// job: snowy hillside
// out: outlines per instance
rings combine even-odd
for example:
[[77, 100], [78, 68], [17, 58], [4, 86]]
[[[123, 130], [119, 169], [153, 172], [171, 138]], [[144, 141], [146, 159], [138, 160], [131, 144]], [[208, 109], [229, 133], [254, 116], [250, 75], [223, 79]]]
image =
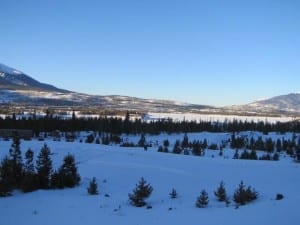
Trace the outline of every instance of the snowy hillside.
[[[57, 190], [41, 190], [30, 193], [24, 194], [17, 191], [10, 197], [0, 199], [1, 225], [14, 225], [18, 224], [27, 225], [80, 225], [84, 224], [93, 225], [99, 224], [112, 225], [118, 224], [129, 225], [149, 224], [164, 225], [200, 224], [213, 225], [227, 224], [232, 225], [264, 225], [268, 224], [277, 225], [298, 225], [298, 214], [300, 179], [300, 164], [295, 163], [289, 156], [281, 155], [280, 161], [273, 162], [267, 161], [232, 160], [233, 151], [225, 147], [223, 156], [219, 156], [217, 151], [207, 151], [204, 157], [157, 153], [157, 146], [167, 139], [172, 143], [178, 139], [182, 139], [183, 134], [171, 135], [162, 134], [158, 136], [146, 136], [147, 140], [155, 144], [145, 152], [142, 148], [123, 148], [116, 146], [108, 146], [75, 142], [71, 143], [61, 142], [55, 142], [50, 139], [45, 140], [51, 150], [55, 169], [59, 166], [64, 156], [68, 153], [74, 154], [82, 180], [79, 186], [73, 189]], [[242, 179], [246, 185], [254, 187], [259, 193], [258, 200], [237, 209], [233, 203], [227, 208], [224, 203], [218, 202], [213, 193], [222, 179], [230, 198]], [[153, 209], [139, 208], [131, 206], [128, 201], [128, 196], [142, 176], [153, 186], [154, 190], [147, 202]], [[205, 132], [189, 135], [190, 140], [207, 138], [208, 142], [218, 143], [229, 138], [230, 134], [225, 133], [213, 134]], [[196, 199], [202, 189], [207, 190], [209, 197], [209, 203], [207, 208], [200, 209], [195, 207]], [[21, 148], [23, 152], [30, 148], [34, 151], [36, 157], [44, 142], [33, 141], [22, 141]], [[95, 196], [88, 195], [86, 190], [92, 177], [96, 177], [100, 194]], [[11, 143], [0, 140], [0, 158], [7, 154]], [[173, 187], [178, 191], [178, 199], [170, 199], [169, 194]], [[292, 134], [280, 135], [272, 133], [269, 137], [276, 138], [290, 138]], [[276, 193], [284, 194], [284, 199], [280, 201], [275, 201]], [[140, 137], [134, 136], [125, 136], [123, 137], [136, 142]], [[256, 133], [244, 133], [250, 135], [259, 135]]]
[[263, 108], [267, 108], [280, 111], [289, 111], [300, 112], [300, 94], [298, 93], [293, 93], [291, 94], [278, 96], [265, 100], [258, 101], [247, 105], [250, 107]]
[[225, 109], [230, 110], [244, 111], [251, 112], [272, 113], [291, 113], [298, 114], [299, 116], [300, 110], [300, 94], [298, 93], [290, 93], [292, 94], [282, 95], [263, 100], [256, 101], [245, 105], [239, 105], [227, 107], [225, 107]]
[[11, 74], [22, 74], [22, 72], [18, 70], [12, 68], [0, 63], [0, 72], [3, 74], [1, 75], [2, 77], [4, 73]]

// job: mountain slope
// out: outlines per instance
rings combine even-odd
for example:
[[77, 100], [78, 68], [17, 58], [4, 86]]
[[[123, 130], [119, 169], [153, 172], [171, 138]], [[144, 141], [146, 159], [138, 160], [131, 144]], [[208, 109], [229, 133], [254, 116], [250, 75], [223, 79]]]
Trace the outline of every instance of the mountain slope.
[[269, 109], [274, 110], [283, 111], [300, 112], [300, 94], [298, 93], [292, 93], [290, 94], [277, 96], [269, 99], [258, 101], [248, 104], [249, 107], [253, 107], [263, 109]]
[[55, 91], [66, 92], [66, 90], [59, 89], [51, 85], [42, 83], [34, 79], [20, 71], [12, 68], [0, 63], [0, 88], [2, 89], [15, 90], [36, 90], [51, 91]]
[[141, 112], [194, 112], [198, 113], [200, 112], [222, 114], [252, 114], [250, 115], [265, 114], [269, 115], [276, 114], [300, 114], [300, 94], [291, 94], [274, 97], [266, 100], [258, 101], [249, 104], [232, 106], [220, 108], [216, 108], [211, 106], [182, 103], [174, 101], [163, 100], [145, 99], [133, 97], [113, 95], [107, 96], [101, 96], [84, 94], [60, 89], [48, 84], [41, 83], [20, 71], [12, 68], [0, 63], [0, 103], [6, 103], [14, 105], [31, 106], [37, 106], [82, 107], [89, 109], [128, 110], [135, 110]]
[[267, 99], [263, 100], [255, 101], [251, 103], [243, 105], [236, 105], [232, 106], [224, 107], [225, 112], [234, 112], [236, 111], [248, 113], [274, 114], [287, 114], [300, 115], [300, 94], [298, 93], [289, 93], [291, 94], [277, 96]]
[[164, 100], [144, 99], [132, 97], [115, 95], [103, 96], [91, 95], [68, 91], [60, 89], [48, 84], [41, 83], [37, 81], [20, 71], [7, 66], [3, 64], [0, 64], [0, 103], [6, 103], [15, 105], [30, 106], [44, 106], [75, 107], [96, 108], [115, 110], [134, 110], [142, 112], [148, 111], [155, 112], [183, 112], [208, 108], [212, 108], [209, 106], [188, 104], [172, 101]]

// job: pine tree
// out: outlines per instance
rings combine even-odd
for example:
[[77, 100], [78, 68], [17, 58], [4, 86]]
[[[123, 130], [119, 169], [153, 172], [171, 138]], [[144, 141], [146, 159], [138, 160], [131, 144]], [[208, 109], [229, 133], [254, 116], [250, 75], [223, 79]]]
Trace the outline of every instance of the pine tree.
[[48, 189], [50, 186], [50, 180], [52, 172], [52, 161], [50, 157], [51, 153], [49, 147], [48, 148], [47, 144], [44, 144], [38, 156], [38, 158], [36, 162], [37, 176], [39, 184], [39, 188], [44, 189]]
[[142, 133], [139, 141], [138, 142], [138, 146], [143, 147], [145, 147], [146, 143], [146, 138], [144, 133]]
[[98, 185], [95, 177], [93, 177], [92, 182], [91, 180], [88, 189], [87, 187], [87, 192], [91, 195], [98, 195]]
[[179, 154], [183, 151], [182, 150], [180, 147], [180, 141], [178, 140], [177, 139], [173, 147], [173, 153], [175, 154]]
[[11, 183], [12, 187], [17, 188], [19, 188], [21, 185], [23, 173], [23, 169], [22, 156], [20, 148], [20, 139], [18, 135], [16, 135], [13, 137], [13, 141], [11, 147], [9, 151], [9, 158], [11, 163], [12, 175]]
[[242, 180], [241, 183], [240, 183], [238, 188], [235, 192], [233, 197], [235, 202], [238, 204], [245, 205], [247, 202], [247, 196], [245, 186]]
[[182, 149], [183, 148], [187, 148], [189, 143], [189, 141], [187, 133], [185, 133], [184, 136], [183, 140], [181, 144]]
[[177, 198], [178, 195], [176, 190], [173, 188], [171, 192], [169, 194], [171, 199], [173, 199]]
[[234, 196], [234, 200], [237, 204], [244, 205], [248, 203], [249, 202], [256, 200], [258, 196], [258, 192], [254, 189], [251, 188], [251, 186], [248, 186], [248, 188], [246, 188], [242, 180], [237, 190], [235, 191]]
[[233, 159], [239, 159], [239, 153], [237, 148], [233, 157]]
[[225, 183], [222, 181], [221, 181], [219, 186], [215, 192], [214, 193], [215, 195], [218, 199], [218, 201], [222, 202], [226, 201], [227, 197], [225, 186]]
[[167, 139], [166, 138], [163, 142], [163, 146], [167, 148], [169, 147], [169, 140]]
[[34, 166], [33, 162], [34, 158], [34, 154], [32, 150], [30, 149], [28, 149], [25, 154], [25, 155], [24, 174], [21, 186], [22, 191], [25, 192], [30, 192], [35, 190], [38, 188], [37, 179], [37, 175], [36, 175]]
[[66, 187], [73, 187], [79, 184], [81, 178], [77, 171], [77, 168], [75, 163], [75, 159], [73, 155], [67, 154], [69, 155], [65, 156], [64, 161], [58, 172], [59, 176], [61, 176], [61, 180], [63, 181], [63, 186]]
[[258, 158], [255, 150], [251, 150], [250, 154], [249, 155], [249, 159], [253, 160], [257, 160]]
[[199, 197], [197, 197], [196, 206], [196, 207], [201, 208], [205, 208], [208, 204], [209, 202], [208, 193], [203, 189], [201, 192]]
[[147, 184], [147, 181], [142, 177], [138, 184], [137, 184], [135, 189], [134, 189], [132, 194], [128, 194], [129, 198], [131, 204], [137, 207], [142, 207], [146, 205], [145, 199], [149, 197], [151, 194], [153, 190], [152, 186], [149, 184]]
[[50, 183], [50, 187], [54, 189], [63, 189], [65, 187], [63, 177], [58, 170], [55, 170], [51, 175]]
[[11, 162], [7, 156], [5, 156], [1, 162], [0, 169], [0, 197], [3, 197], [10, 196], [13, 189], [12, 182], [12, 171]]
[[199, 141], [195, 142], [192, 144], [192, 153], [197, 156], [200, 156], [202, 152], [201, 147], [201, 143], [200, 145]]

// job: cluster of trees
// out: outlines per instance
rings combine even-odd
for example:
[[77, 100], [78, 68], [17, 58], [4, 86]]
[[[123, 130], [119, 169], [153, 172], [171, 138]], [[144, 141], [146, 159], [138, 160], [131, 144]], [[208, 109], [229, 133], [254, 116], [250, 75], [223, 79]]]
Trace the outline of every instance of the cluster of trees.
[[[134, 189], [132, 193], [128, 194], [129, 200], [131, 205], [138, 207], [142, 207], [147, 205], [146, 200], [152, 194], [153, 188], [150, 183], [149, 183], [142, 177]], [[237, 206], [244, 205], [253, 201], [258, 198], [258, 193], [255, 189], [250, 186], [246, 187], [242, 180], [238, 187], [235, 191], [233, 195], [233, 200]], [[226, 190], [223, 180], [214, 192], [214, 194], [218, 201], [226, 203], [226, 206], [229, 206], [231, 202]], [[195, 205], [199, 208], [205, 208], [209, 203], [209, 198], [208, 194], [204, 188], [197, 197]], [[175, 199], [178, 195], [176, 190], [173, 188], [169, 195], [171, 199]]]
[[16, 136], [15, 136], [8, 154], [2, 160], [0, 164], [0, 196], [2, 197], [9, 196], [14, 189], [20, 189], [24, 192], [30, 192], [39, 189], [54, 189], [58, 188], [61, 189], [67, 187], [71, 188], [79, 184], [80, 180], [80, 175], [78, 174], [74, 156], [69, 154], [64, 157], [62, 165], [57, 170], [53, 170], [50, 148], [45, 144], [41, 149], [37, 157], [35, 166], [34, 163], [34, 152], [30, 149], [27, 150], [25, 154], [25, 161], [23, 161], [20, 146], [20, 139]]
[[183, 140], [182, 141], [178, 140], [174, 143], [172, 150], [169, 150], [169, 148], [170, 144], [168, 139], [167, 139], [163, 141], [163, 145], [160, 145], [158, 148], [158, 152], [163, 152], [167, 153], [171, 152], [175, 154], [179, 154], [183, 153], [186, 155], [190, 154], [191, 151], [193, 155], [201, 156], [205, 154], [205, 149], [209, 147], [208, 144], [207, 139], [201, 140], [203, 141], [197, 140], [192, 141], [194, 142], [190, 142], [187, 134], [184, 134]]
[[141, 119], [130, 120], [130, 112], [126, 112], [125, 120], [117, 117], [82, 118], [77, 118], [74, 113], [71, 119], [65, 119], [58, 117], [54, 117], [50, 112], [44, 117], [35, 117], [16, 119], [16, 116], [4, 118], [0, 118], [0, 127], [4, 129], [32, 129], [37, 137], [40, 132], [50, 132], [54, 130], [60, 130], [66, 132], [85, 131], [96, 131], [117, 134], [125, 133], [126, 134], [138, 134], [142, 133], [157, 134], [164, 132], [168, 133], [191, 132], [200, 132], [204, 131], [215, 132], [229, 132], [252, 131], [259, 131], [265, 133], [273, 131], [280, 132], [300, 132], [300, 121], [295, 121], [284, 123], [279, 123], [258, 122], [250, 121], [252, 122], [237, 120], [220, 122], [208, 121], [174, 121], [171, 119], [163, 119], [156, 121], [144, 121]]
[[[291, 139], [279, 138], [275, 141], [272, 140], [272, 138], [266, 138], [265, 140], [260, 136], [256, 139], [252, 137], [250, 139], [246, 136], [238, 136], [238, 137], [234, 134], [232, 134], [231, 138], [230, 147], [234, 149], [250, 149], [251, 153], [248, 154], [247, 150], [243, 152], [241, 158], [248, 159], [257, 159], [256, 153], [255, 150], [266, 151], [267, 153], [262, 159], [270, 159], [274, 158], [274, 160], [277, 160], [279, 155], [277, 153], [283, 151], [292, 156], [300, 157], [300, 139], [294, 132], [293, 135]], [[274, 152], [273, 156], [270, 154]], [[236, 156], [235, 158], [240, 158]]]
[[259, 157], [257, 155], [256, 150], [253, 150], [249, 151], [245, 149], [244, 149], [240, 155], [237, 149], [233, 157], [233, 159], [238, 159], [255, 160], [269, 160], [278, 161], [279, 159], [279, 154], [277, 153], [268, 153], [264, 154]]
[[291, 139], [286, 140], [285, 138], [279, 139], [281, 138], [278, 138], [275, 143], [270, 137], [265, 139], [265, 140], [260, 136], [256, 139], [252, 136], [250, 139], [246, 136], [238, 136], [238, 137], [234, 134], [232, 134], [230, 147], [234, 149], [239, 149], [246, 148], [252, 150], [261, 150], [269, 152], [273, 152], [276, 149], [278, 152], [283, 151], [288, 151], [291, 149], [296, 148], [297, 144], [297, 137], [295, 133], [294, 132], [292, 139], [290, 140]]

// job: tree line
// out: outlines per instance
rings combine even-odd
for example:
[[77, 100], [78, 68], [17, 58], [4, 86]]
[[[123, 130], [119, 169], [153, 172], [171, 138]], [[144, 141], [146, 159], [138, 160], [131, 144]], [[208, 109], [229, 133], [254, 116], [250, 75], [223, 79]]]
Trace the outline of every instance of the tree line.
[[260, 122], [236, 120], [230, 121], [226, 120], [222, 122], [208, 121], [175, 121], [171, 119], [162, 119], [155, 121], [146, 121], [142, 119], [131, 119], [128, 111], [124, 119], [117, 117], [110, 117], [86, 118], [76, 117], [74, 112], [72, 118], [66, 119], [48, 114], [43, 117], [38, 117], [34, 116], [27, 118], [26, 117], [17, 119], [16, 116], [0, 118], [0, 127], [3, 129], [28, 129], [33, 130], [34, 134], [38, 136], [39, 132], [50, 132], [55, 130], [59, 130], [65, 132], [88, 131], [96, 131], [117, 134], [125, 133], [126, 134], [138, 134], [143, 133], [154, 134], [158, 134], [162, 132], [171, 133], [175, 133], [200, 132], [204, 131], [213, 132], [229, 132], [252, 131], [257, 131], [265, 133], [272, 132], [300, 132], [300, 122], [296, 121], [271, 123], [267, 121], [260, 121]]

